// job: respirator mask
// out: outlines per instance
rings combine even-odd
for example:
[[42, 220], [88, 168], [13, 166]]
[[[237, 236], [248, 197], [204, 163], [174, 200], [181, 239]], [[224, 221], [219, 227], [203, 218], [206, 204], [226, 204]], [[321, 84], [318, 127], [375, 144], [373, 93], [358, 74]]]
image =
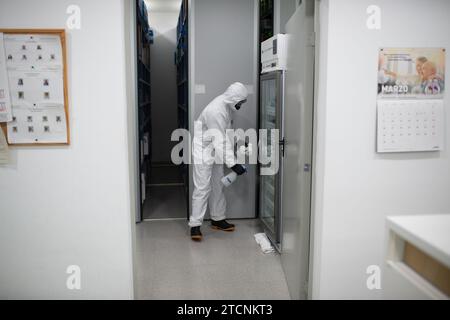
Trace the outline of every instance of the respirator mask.
[[243, 104], [247, 102], [247, 98], [246, 100], [241, 101], [236, 104], [234, 108], [237, 110], [240, 110]]

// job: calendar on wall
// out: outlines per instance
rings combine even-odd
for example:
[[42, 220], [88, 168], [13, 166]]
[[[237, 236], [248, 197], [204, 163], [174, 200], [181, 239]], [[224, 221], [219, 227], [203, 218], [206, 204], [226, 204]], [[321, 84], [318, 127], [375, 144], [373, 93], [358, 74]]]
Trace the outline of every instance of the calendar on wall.
[[377, 153], [439, 151], [444, 150], [445, 144], [445, 111], [444, 104], [445, 82], [445, 48], [381, 48], [379, 53], [377, 114]]
[[378, 152], [406, 152], [429, 151], [436, 151], [443, 150], [444, 146], [444, 105], [442, 100], [438, 99], [432, 99], [428, 100], [378, 100], [378, 129], [377, 138]]

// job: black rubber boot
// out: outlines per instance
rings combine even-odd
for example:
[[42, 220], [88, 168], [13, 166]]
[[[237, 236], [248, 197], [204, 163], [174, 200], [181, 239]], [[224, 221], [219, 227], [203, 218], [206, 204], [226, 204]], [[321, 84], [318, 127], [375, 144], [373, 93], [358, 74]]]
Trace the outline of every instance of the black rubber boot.
[[202, 234], [200, 228], [201, 227], [192, 227], [191, 230], [191, 239], [194, 241], [198, 241], [196, 242], [202, 241]]
[[235, 225], [233, 224], [228, 223], [226, 220], [223, 220], [219, 221], [211, 221], [211, 226], [213, 229], [225, 231], [227, 232], [231, 232], [235, 230]]

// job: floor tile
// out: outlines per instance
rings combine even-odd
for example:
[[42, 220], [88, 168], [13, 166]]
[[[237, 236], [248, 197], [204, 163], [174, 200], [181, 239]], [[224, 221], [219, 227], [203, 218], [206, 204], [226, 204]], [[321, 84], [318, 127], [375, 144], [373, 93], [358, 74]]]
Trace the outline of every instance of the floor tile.
[[239, 220], [233, 221], [237, 227], [236, 232], [228, 233], [210, 229], [207, 222], [202, 229], [204, 236], [204, 241], [197, 243], [190, 240], [186, 221], [174, 220], [176, 221], [158, 221], [144, 222], [137, 225], [137, 278], [136, 291], [138, 299], [212, 299], [223, 300], [236, 299], [240, 300], [253, 299], [289, 299], [289, 294], [278, 253], [263, 254], [252, 236], [256, 233], [261, 232], [261, 228], [257, 220]]

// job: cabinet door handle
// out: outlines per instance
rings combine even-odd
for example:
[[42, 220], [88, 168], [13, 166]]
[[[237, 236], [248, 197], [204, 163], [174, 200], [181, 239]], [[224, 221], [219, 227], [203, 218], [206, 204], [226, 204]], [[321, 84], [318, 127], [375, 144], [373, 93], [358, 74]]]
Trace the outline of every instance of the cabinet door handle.
[[282, 156], [284, 157], [285, 153], [285, 150], [286, 140], [284, 137], [283, 139], [279, 141], [279, 145], [281, 149]]

